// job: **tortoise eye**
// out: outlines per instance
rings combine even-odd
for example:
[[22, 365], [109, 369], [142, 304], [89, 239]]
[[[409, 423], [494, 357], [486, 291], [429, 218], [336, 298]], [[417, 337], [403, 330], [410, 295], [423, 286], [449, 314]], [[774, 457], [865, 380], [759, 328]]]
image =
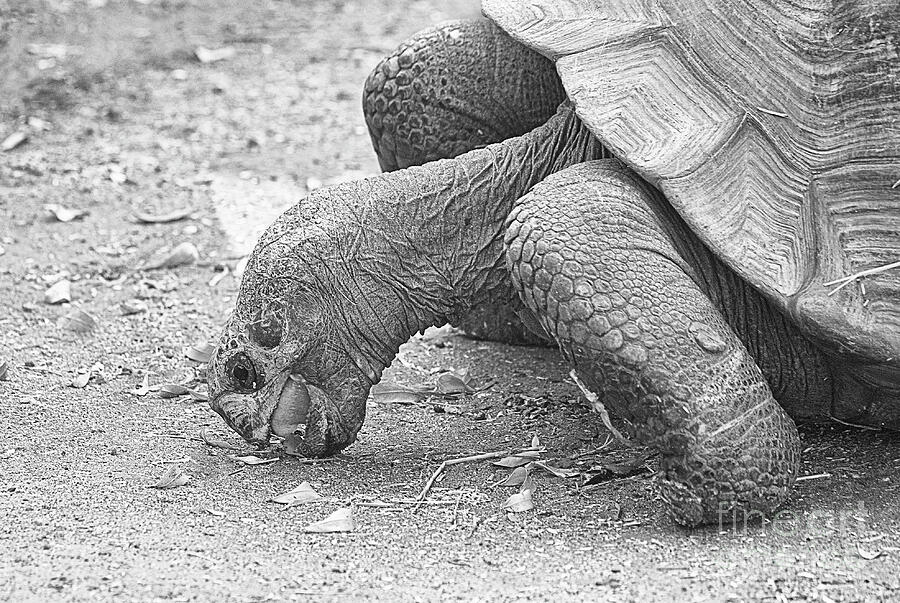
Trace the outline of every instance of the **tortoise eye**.
[[262, 384], [260, 382], [254, 365], [248, 356], [243, 353], [238, 353], [231, 357], [226, 364], [226, 372], [231, 379], [237, 391], [247, 393], [258, 390]]

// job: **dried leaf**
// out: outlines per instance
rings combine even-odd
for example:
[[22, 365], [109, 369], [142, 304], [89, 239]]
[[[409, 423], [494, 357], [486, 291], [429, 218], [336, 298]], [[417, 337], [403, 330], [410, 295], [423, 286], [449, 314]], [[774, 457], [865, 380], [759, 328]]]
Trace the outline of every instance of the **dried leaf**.
[[195, 211], [194, 208], [182, 208], [158, 215], [142, 212], [137, 212], [133, 215], [137, 221], [141, 223], [153, 224], [164, 223], [169, 223], [182, 220], [190, 216]]
[[499, 486], [510, 487], [517, 487], [522, 485], [525, 481], [529, 473], [527, 467], [521, 466], [516, 468], [503, 480], [498, 484]]
[[245, 456], [233, 456], [230, 457], [247, 465], [262, 465], [274, 463], [278, 461], [278, 458], [271, 458], [265, 459], [258, 457], [254, 455], [247, 455]]
[[356, 530], [356, 526], [351, 507], [344, 507], [338, 509], [325, 519], [311, 524], [304, 529], [305, 532], [312, 533], [323, 533], [350, 532]]
[[165, 257], [157, 261], [149, 263], [142, 268], [148, 270], [177, 267], [194, 263], [199, 259], [199, 251], [193, 243], [185, 242], [178, 245]]
[[590, 472], [596, 472], [596, 474], [589, 478], [583, 485], [591, 485], [603, 482], [616, 477], [626, 477], [646, 471], [645, 464], [650, 455], [647, 453], [642, 453], [632, 458], [622, 462], [604, 462], [594, 466], [589, 469]]
[[145, 373], [141, 387], [131, 391], [131, 393], [139, 397], [142, 397], [148, 394], [151, 390], [149, 383], [149, 375]]
[[527, 490], [533, 493], [536, 491], [536, 484], [532, 476], [529, 471], [529, 473], [524, 481], [521, 485], [520, 492]]
[[504, 510], [516, 513], [532, 510], [534, 507], [531, 490], [527, 489], [512, 495], [503, 503], [502, 508]]
[[278, 495], [272, 499], [272, 502], [281, 504], [296, 505], [317, 501], [323, 498], [318, 494], [307, 481], [303, 481], [300, 485], [289, 491]]
[[556, 467], [541, 461], [535, 461], [533, 465], [544, 470], [559, 478], [570, 478], [579, 476], [581, 472], [576, 469]]
[[862, 546], [857, 542], [857, 550], [859, 555], [864, 559], [869, 560], [873, 560], [879, 557], [883, 554], [883, 551], [870, 551], [862, 548]]
[[200, 46], [195, 49], [195, 55], [200, 62], [206, 64], [220, 61], [232, 58], [236, 52], [233, 47], [224, 47], [216, 49], [210, 49]]
[[371, 387], [371, 395], [374, 402], [388, 404], [392, 403], [405, 404], [410, 404], [421, 401], [427, 397], [429, 390], [415, 389], [388, 383], [381, 383]]
[[62, 279], [47, 289], [44, 294], [44, 302], [47, 304], [54, 305], [72, 301], [71, 300], [71, 282], [66, 279]]
[[462, 376], [452, 373], [445, 373], [438, 378], [436, 386], [438, 392], [445, 394], [455, 394], [472, 393], [476, 390], [471, 386], [471, 379], [467, 382], [465, 378], [467, 375]]
[[26, 132], [20, 131], [16, 131], [6, 137], [0, 145], [0, 151], [7, 152], [12, 150], [19, 146], [28, 140], [28, 136]]
[[219, 448], [236, 451], [240, 451], [246, 448], [226, 442], [211, 435], [207, 428], [200, 429], [200, 436], [206, 444]]
[[165, 473], [152, 487], [159, 489], [169, 489], [185, 485], [189, 482], [190, 477], [179, 468], [176, 466], [171, 466]]
[[159, 397], [162, 398], [167, 399], [190, 394], [192, 390], [184, 385], [171, 383], [159, 385]]
[[146, 303], [144, 301], [137, 299], [130, 299], [132, 300], [127, 300], [120, 303], [120, 309], [123, 315], [132, 315], [146, 312], [148, 308]]
[[540, 448], [540, 445], [541, 446], [539, 437], [535, 434], [532, 439], [531, 442], [531, 447], [534, 448]]
[[70, 383], [70, 387], [77, 388], [81, 389], [86, 387], [92, 375], [91, 372], [85, 372], [77, 375]]
[[82, 310], [78, 309], [71, 312], [60, 318], [57, 325], [62, 328], [81, 333], [91, 332], [98, 325], [93, 316]]
[[208, 363], [212, 354], [215, 350], [215, 345], [207, 342], [191, 346], [184, 349], [184, 355], [191, 361], [203, 364]]
[[540, 453], [536, 451], [523, 451], [493, 462], [493, 465], [500, 467], [511, 468], [520, 467], [540, 457]]
[[8, 380], [8, 375], [9, 367], [8, 362], [4, 361], [0, 361], [0, 381], [4, 381]]
[[88, 213], [85, 210], [68, 208], [57, 204], [49, 204], [44, 207], [57, 221], [65, 223], [71, 222], [84, 216]]
[[189, 394], [193, 400], [198, 401], [208, 401], [209, 397], [207, 392], [195, 390], [190, 390]]

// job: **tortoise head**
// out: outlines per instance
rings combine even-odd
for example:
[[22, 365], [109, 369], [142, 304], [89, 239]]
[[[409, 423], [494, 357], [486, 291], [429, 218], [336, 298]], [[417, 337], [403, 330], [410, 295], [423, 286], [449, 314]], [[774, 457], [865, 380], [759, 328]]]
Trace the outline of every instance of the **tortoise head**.
[[247, 263], [235, 309], [223, 332], [208, 371], [210, 405], [237, 433], [253, 444], [266, 445], [272, 434], [286, 438], [288, 446], [303, 456], [321, 457], [336, 453], [354, 441], [365, 417], [365, 405], [370, 387], [380, 379], [382, 369], [390, 360], [372, 362], [348, 327], [365, 321], [354, 317], [355, 302], [350, 296], [362, 294], [342, 271], [339, 244], [304, 215], [298, 206], [285, 213], [266, 231]]

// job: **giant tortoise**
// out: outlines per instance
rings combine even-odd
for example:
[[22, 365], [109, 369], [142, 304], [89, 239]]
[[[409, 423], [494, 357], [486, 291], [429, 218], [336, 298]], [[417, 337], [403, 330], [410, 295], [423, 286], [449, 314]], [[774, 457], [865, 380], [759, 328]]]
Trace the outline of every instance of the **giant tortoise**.
[[421, 329], [450, 322], [484, 337], [523, 341], [539, 336], [553, 341], [600, 402], [625, 421], [631, 437], [660, 451], [659, 489], [676, 522], [691, 526], [740, 512], [765, 514], [784, 501], [797, 475], [800, 452], [795, 421], [834, 421], [900, 428], [900, 15], [895, 0], [484, 0], [487, 21], [450, 23], [419, 33], [378, 66], [365, 84], [363, 110], [385, 175], [316, 191], [283, 214], [262, 236], [247, 266], [235, 309], [209, 370], [211, 405], [244, 439], [267, 443], [271, 433], [294, 438], [306, 456], [330, 455], [352, 443], [364, 419], [367, 395], [404, 341]]

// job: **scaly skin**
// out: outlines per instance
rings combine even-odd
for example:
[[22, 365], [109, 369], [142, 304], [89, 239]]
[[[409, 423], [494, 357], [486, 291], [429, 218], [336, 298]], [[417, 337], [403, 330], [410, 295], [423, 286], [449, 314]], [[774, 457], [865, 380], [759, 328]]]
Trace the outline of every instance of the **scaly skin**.
[[[701, 248], [659, 194], [615, 160], [590, 162], [569, 168], [541, 182], [515, 206], [506, 235], [507, 258], [513, 281], [523, 299], [591, 389], [603, 395], [602, 402], [628, 421], [637, 440], [661, 452], [660, 490], [676, 522], [687, 525], [731, 519], [734, 512], [767, 514], [785, 500], [797, 473], [800, 443], [793, 422], [778, 403], [755, 361], [703, 288], [694, 256]], [[693, 255], [678, 251], [687, 246], [697, 248]], [[710, 262], [705, 265], [725, 269]]]
[[516, 42], [490, 21], [455, 21], [417, 33], [377, 65], [366, 81], [363, 98], [364, 115], [382, 170], [390, 171], [445, 158], [453, 158], [474, 149], [527, 133], [547, 121], [565, 99], [565, 93], [551, 61]]
[[503, 258], [503, 235], [506, 219], [516, 199], [554, 171], [602, 156], [604, 149], [576, 117], [570, 105], [565, 105], [546, 124], [523, 136], [471, 152], [457, 159], [440, 161], [318, 191], [280, 216], [265, 232], [248, 261], [234, 313], [220, 341], [209, 370], [210, 404], [237, 432], [256, 444], [267, 442], [291, 375], [308, 385], [313, 404], [298, 451], [309, 456], [331, 455], [353, 442], [364, 418], [367, 393], [404, 342], [415, 332], [469, 315], [472, 308], [510, 299], [513, 294]]
[[[546, 122], [566, 97], [553, 63], [541, 55], [517, 43], [489, 20], [472, 21], [454, 21], [419, 32], [379, 63], [367, 79], [363, 97], [364, 115], [382, 170], [389, 171], [452, 157], [510, 138], [523, 135]], [[524, 326], [518, 316], [522, 311], [521, 301], [510, 290], [510, 296], [475, 307], [452, 323], [472, 337], [521, 345], [547, 344], [546, 335]]]
[[[784, 500], [796, 475], [799, 455], [796, 428], [786, 412], [803, 421], [834, 417], [862, 423], [900, 425], [898, 394], [853, 381], [837, 360], [825, 358], [790, 321], [707, 250], [659, 194], [619, 164], [593, 161], [607, 154], [566, 105], [542, 127], [502, 143], [480, 147], [527, 126], [547, 110], [542, 96], [527, 96], [515, 82], [536, 78], [552, 98], [558, 82], [541, 61], [514, 48], [492, 26], [464, 24], [422, 33], [379, 66], [366, 88], [367, 119], [384, 168], [392, 169], [472, 150], [465, 155], [319, 191], [284, 214], [263, 236], [247, 266], [236, 309], [209, 369], [211, 406], [249, 441], [267, 442], [272, 426], [306, 425], [297, 450], [312, 457], [332, 454], [352, 442], [364, 418], [366, 395], [407, 337], [426, 326], [479, 318], [479, 308], [517, 307], [524, 321], [549, 334], [604, 403], [630, 422], [634, 436], [662, 452], [660, 487], [676, 521], [686, 525], [735, 519], [738, 512], [767, 514]], [[497, 70], [506, 51], [518, 58]]]

